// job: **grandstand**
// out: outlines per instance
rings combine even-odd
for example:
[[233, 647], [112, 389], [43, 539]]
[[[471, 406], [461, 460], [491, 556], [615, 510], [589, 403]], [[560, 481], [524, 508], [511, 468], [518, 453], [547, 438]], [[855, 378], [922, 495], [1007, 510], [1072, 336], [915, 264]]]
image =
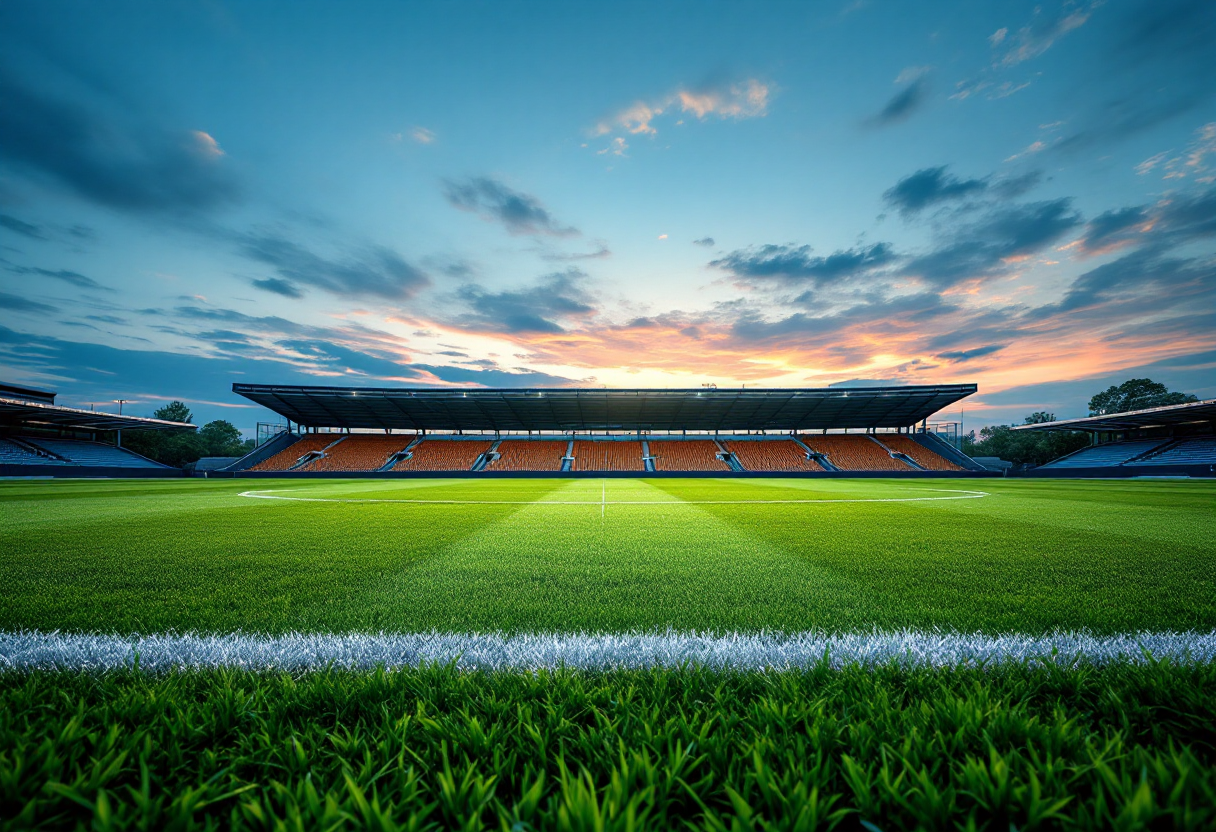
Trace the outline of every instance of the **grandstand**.
[[309, 387], [233, 384], [234, 391], [284, 416], [292, 428], [229, 468], [237, 475], [305, 475], [372, 474], [384, 476], [463, 472], [488, 475], [549, 474], [796, 474], [809, 476], [974, 474], [984, 469], [924, 430], [928, 416], [976, 390], [974, 385], [913, 386], [889, 388], [717, 390], [633, 390], [577, 389], [475, 390]]
[[825, 435], [803, 435], [798, 438], [816, 453], [825, 457], [834, 468], [841, 471], [890, 471], [905, 472], [918, 469], [904, 460], [894, 457], [878, 440], [866, 435]]
[[761, 439], [759, 440], [732, 440], [725, 444], [739, 464], [745, 471], [790, 472], [817, 472], [827, 470], [821, 463], [812, 457], [810, 452], [806, 447], [791, 439]]
[[493, 450], [498, 456], [488, 464], [485, 470], [502, 471], [561, 471], [571, 443], [565, 441], [535, 440], [504, 440]]
[[396, 471], [459, 472], [471, 471], [477, 462], [486, 455], [492, 443], [487, 441], [431, 439], [427, 438], [413, 445], [391, 470]]
[[142, 430], [194, 430], [194, 425], [67, 407], [54, 403], [58, 393], [0, 382], [0, 476], [117, 477], [178, 476], [180, 471], [150, 460], [120, 446], [123, 432]]
[[1082, 431], [1090, 434], [1093, 445], [1047, 463], [1033, 471], [1038, 476], [1158, 476], [1165, 475], [1210, 476], [1216, 472], [1216, 399], [1169, 406], [1013, 427], [1014, 431]]
[[710, 472], [736, 470], [726, 461], [728, 454], [717, 442], [709, 440], [661, 440], [649, 442], [656, 471]]
[[641, 472], [646, 470], [643, 454], [643, 446], [641, 442], [631, 441], [589, 441], [579, 440], [573, 442], [571, 471], [602, 472], [619, 472], [624, 471]]

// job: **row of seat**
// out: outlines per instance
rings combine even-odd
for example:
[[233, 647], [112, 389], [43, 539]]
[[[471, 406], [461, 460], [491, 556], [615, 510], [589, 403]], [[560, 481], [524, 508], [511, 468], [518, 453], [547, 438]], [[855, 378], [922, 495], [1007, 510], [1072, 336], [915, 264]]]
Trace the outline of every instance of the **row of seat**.
[[16, 437], [0, 440], [0, 464], [63, 466], [73, 465], [95, 467], [124, 468], [165, 468], [160, 464], [120, 447], [94, 441], [37, 437]]
[[[886, 435], [876, 438], [859, 435], [802, 435], [799, 442], [784, 438], [715, 441], [706, 439], [655, 439], [647, 444], [655, 471], [729, 471], [732, 465], [720, 457], [724, 450], [732, 454], [744, 470], [781, 472], [825, 470], [825, 466], [807, 456], [806, 446], [827, 459], [835, 469], [859, 471], [907, 471], [917, 468], [890, 453], [904, 454], [925, 470], [950, 471], [963, 469], [904, 435]], [[490, 456], [485, 471], [562, 471], [568, 448], [572, 450], [569, 471], [647, 471], [642, 441], [575, 440], [572, 446], [564, 440], [503, 440], [495, 447], [490, 440], [454, 440], [428, 438], [414, 444], [409, 456], [394, 463], [393, 471], [470, 471], [484, 455]], [[416, 439], [412, 436], [310, 434], [252, 468], [258, 471], [372, 471], [381, 469]], [[323, 455], [306, 461], [308, 455], [324, 451]]]
[[1216, 436], [1199, 436], [1179, 440], [1165, 439], [1143, 439], [1109, 442], [1089, 447], [1048, 463], [1043, 467], [1051, 469], [1063, 469], [1113, 467], [1125, 465], [1143, 466], [1210, 464], [1216, 464]]

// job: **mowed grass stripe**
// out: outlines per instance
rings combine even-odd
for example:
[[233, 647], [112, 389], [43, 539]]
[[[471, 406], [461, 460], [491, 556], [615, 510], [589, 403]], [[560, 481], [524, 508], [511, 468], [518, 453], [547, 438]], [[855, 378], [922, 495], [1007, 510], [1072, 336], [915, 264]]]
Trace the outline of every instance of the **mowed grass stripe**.
[[[258, 487], [290, 489], [325, 497], [482, 500], [482, 505], [291, 503], [241, 498], [249, 480], [0, 484], [0, 629], [115, 633], [198, 632], [420, 632], [432, 630], [598, 632], [665, 630], [858, 632], [873, 629], [1038, 634], [1085, 629], [1100, 634], [1171, 630], [1208, 632], [1216, 626], [1216, 483], [1109, 482], [657, 479], [653, 480], [454, 480], [258, 481]], [[695, 504], [682, 501], [893, 497], [981, 487], [991, 498], [921, 503]], [[599, 506], [610, 501], [644, 500], [670, 504]], [[504, 504], [561, 499], [588, 505]]]
[[546, 496], [586, 505], [538, 505], [525, 508], [447, 548], [444, 554], [398, 574], [371, 603], [392, 603], [401, 610], [400, 633], [423, 630], [528, 632], [577, 630], [607, 632], [669, 627], [684, 629], [758, 630], [799, 620], [812, 598], [844, 592], [845, 587], [825, 583], [810, 564], [737, 532], [697, 506], [675, 501], [668, 505], [629, 506], [611, 503], [605, 513], [589, 497], [631, 501], [662, 495], [651, 484], [638, 480], [573, 480]]

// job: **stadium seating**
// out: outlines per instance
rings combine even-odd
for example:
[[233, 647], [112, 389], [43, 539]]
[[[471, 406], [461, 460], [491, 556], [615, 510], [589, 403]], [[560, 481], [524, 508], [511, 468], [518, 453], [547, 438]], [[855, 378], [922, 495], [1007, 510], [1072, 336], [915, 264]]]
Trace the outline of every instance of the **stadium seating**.
[[518, 471], [561, 471], [562, 460], [569, 444], [565, 441], [533, 440], [503, 440], [497, 449], [500, 457], [488, 466], [485, 470]]
[[1136, 465], [1191, 465], [1216, 464], [1216, 435], [1183, 439], [1132, 463]]
[[469, 471], [483, 453], [489, 450], [492, 443], [488, 441], [436, 439], [424, 439], [411, 450], [411, 457], [400, 461], [394, 465], [392, 471]]
[[726, 445], [745, 470], [782, 472], [801, 471], [824, 471], [823, 467], [813, 460], [808, 460], [806, 450], [792, 440], [760, 440], [756, 441], [731, 441]]
[[731, 470], [729, 465], [716, 456], [720, 451], [716, 443], [711, 440], [651, 440], [649, 444], [651, 454], [655, 459], [655, 467], [657, 471], [718, 471]]
[[864, 471], [905, 471], [914, 470], [913, 466], [892, 457], [876, 442], [864, 435], [833, 434], [835, 435], [804, 435], [799, 438], [816, 452], [824, 454], [835, 467], [841, 470]]
[[913, 460], [924, 469], [935, 471], [961, 471], [965, 469], [951, 461], [937, 454], [905, 435], [891, 435], [885, 434], [878, 437], [879, 441], [890, 450], [904, 454]]
[[352, 434], [328, 450], [325, 456], [309, 463], [296, 470], [307, 471], [374, 471], [384, 466], [391, 455], [406, 448], [415, 438], [411, 435], [370, 435]]
[[642, 443], [634, 441], [599, 441], [575, 440], [573, 450], [573, 461], [571, 470], [580, 471], [645, 471], [645, 466], [642, 454]]
[[[1117, 466], [1165, 444], [1167, 440], [1151, 439], [1106, 443], [1090, 447], [1048, 463], [1042, 467], [1055, 469]], [[1136, 464], [1141, 464], [1138, 460]]]
[[0, 464], [41, 465], [60, 465], [69, 464], [62, 460], [48, 455], [40, 454], [33, 450], [18, 443], [4, 439], [0, 439]]
[[301, 457], [310, 452], [320, 451], [341, 437], [330, 434], [306, 434], [283, 450], [253, 466], [250, 470], [255, 471], [286, 471], [298, 462]]
[[91, 441], [40, 438], [23, 438], [22, 441], [69, 460], [71, 464], [100, 467], [145, 468], [161, 469], [167, 467], [119, 447]]

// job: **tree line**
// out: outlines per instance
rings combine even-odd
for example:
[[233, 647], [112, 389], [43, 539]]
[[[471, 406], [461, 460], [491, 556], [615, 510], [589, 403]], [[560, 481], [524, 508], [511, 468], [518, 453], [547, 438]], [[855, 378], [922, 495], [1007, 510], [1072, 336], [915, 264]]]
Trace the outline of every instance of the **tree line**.
[[[123, 437], [124, 447], [158, 462], [175, 467], [182, 467], [205, 457], [241, 457], [256, 447], [256, 439], [244, 440], [236, 427], [226, 420], [214, 420], [195, 430], [129, 431]], [[182, 401], [174, 401], [154, 411], [153, 418], [178, 422], [191, 422], [193, 417], [189, 408]]]
[[[1085, 447], [1091, 443], [1090, 434], [1079, 431], [1014, 431], [1010, 425], [987, 426], [980, 430], [978, 440], [974, 430], [963, 437], [961, 450], [969, 456], [997, 457], [1016, 464], [1037, 466]], [[1098, 416], [1198, 401], [1195, 395], [1169, 391], [1165, 385], [1147, 378], [1129, 380], [1119, 385], [1114, 385], [1095, 395], [1089, 400], [1089, 416]], [[1056, 420], [1055, 414], [1039, 411], [1026, 416], [1022, 424], [1037, 424]]]

